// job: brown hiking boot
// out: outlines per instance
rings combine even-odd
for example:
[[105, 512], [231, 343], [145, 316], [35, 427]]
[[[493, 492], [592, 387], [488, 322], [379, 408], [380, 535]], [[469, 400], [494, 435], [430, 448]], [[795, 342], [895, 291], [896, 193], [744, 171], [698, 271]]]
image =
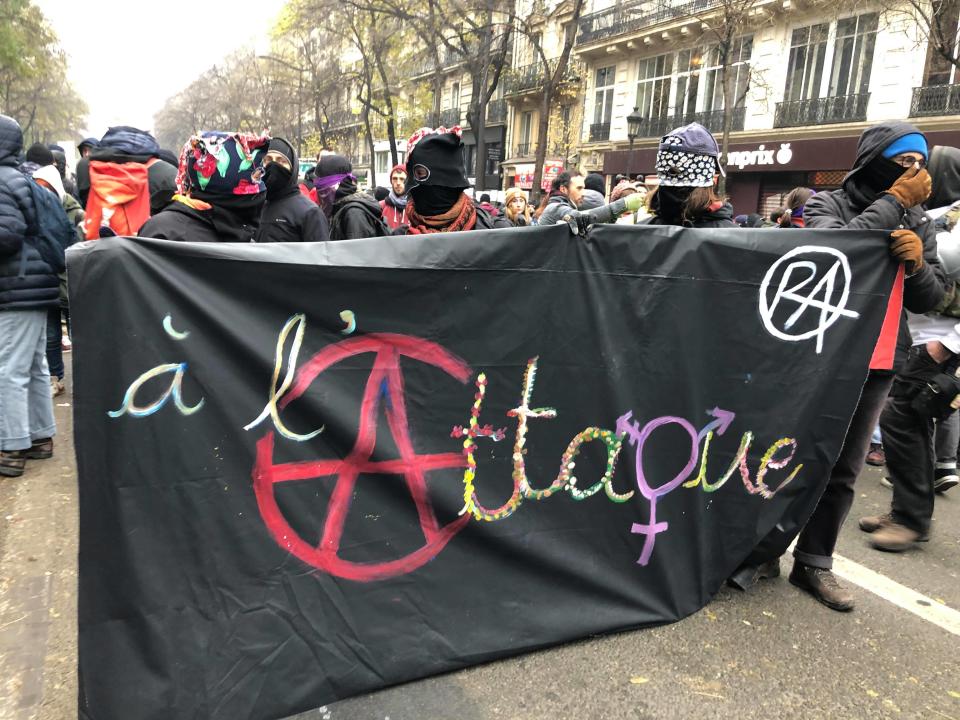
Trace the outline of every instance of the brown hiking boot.
[[843, 612], [852, 610], [855, 604], [853, 594], [839, 584], [831, 570], [804, 565], [796, 560], [788, 580], [794, 585], [810, 594], [820, 602], [832, 609]]
[[39, 460], [53, 457], [53, 441], [51, 437], [34, 441], [29, 449], [22, 451], [23, 457], [27, 459]]
[[[860, 529], [867, 533], [874, 533], [883, 528], [896, 523], [891, 512], [884, 513], [886, 514], [875, 516], [869, 516], [861, 518], [858, 523]], [[929, 536], [926, 532], [918, 535], [916, 542], [929, 542]]]
[[892, 520], [873, 533], [870, 543], [875, 549], [890, 552], [902, 552], [911, 548], [915, 543], [920, 541], [921, 534]]
[[23, 454], [23, 451], [2, 451], [0, 454], [0, 475], [8, 477], [18, 477], [22, 476], [24, 472], [26, 459]]

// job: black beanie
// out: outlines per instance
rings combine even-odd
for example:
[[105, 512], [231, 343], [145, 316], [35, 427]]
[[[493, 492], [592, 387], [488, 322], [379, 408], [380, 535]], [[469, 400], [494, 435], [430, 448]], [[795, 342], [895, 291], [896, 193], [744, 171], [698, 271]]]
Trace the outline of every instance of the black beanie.
[[421, 138], [409, 152], [406, 165], [407, 169], [406, 192], [420, 186], [436, 186], [462, 190], [471, 187], [465, 169], [462, 140], [454, 131], [440, 134], [428, 134]]
[[601, 194], [605, 194], [605, 185], [603, 177], [599, 174], [595, 173], [589, 173], [584, 180], [584, 185], [586, 189], [593, 190]]
[[42, 167], [55, 164], [53, 153], [46, 145], [39, 143], [35, 143], [28, 148], [25, 159], [29, 162], [33, 162]]
[[348, 159], [340, 155], [334, 154], [321, 156], [316, 166], [315, 173], [316, 178], [352, 173], [352, 165]]

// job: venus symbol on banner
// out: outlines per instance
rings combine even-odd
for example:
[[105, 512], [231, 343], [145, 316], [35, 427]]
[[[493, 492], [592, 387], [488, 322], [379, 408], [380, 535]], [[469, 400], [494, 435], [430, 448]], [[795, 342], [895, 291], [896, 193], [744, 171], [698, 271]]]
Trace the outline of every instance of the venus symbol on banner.
[[[769, 268], [762, 281], [759, 292], [759, 310], [765, 327], [770, 334], [784, 341], [797, 342], [816, 337], [816, 353], [822, 352], [824, 333], [842, 317], [857, 319], [860, 313], [845, 308], [849, 298], [852, 276], [848, 259], [841, 251], [825, 246], [801, 246], [790, 251], [781, 257]], [[816, 326], [805, 331], [793, 333], [789, 332], [810, 308], [820, 311]], [[796, 308], [782, 322], [782, 330], [775, 320], [776, 311], [781, 307], [781, 300], [796, 304]], [[833, 262], [825, 272], [821, 273], [819, 264], [810, 258], [816, 255], [827, 255], [833, 258]], [[773, 281], [778, 278], [777, 288], [772, 300], [768, 299], [768, 291]], [[815, 284], [803, 295], [801, 291], [808, 287], [815, 280]], [[838, 290], [841, 296], [834, 303], [832, 299]]]

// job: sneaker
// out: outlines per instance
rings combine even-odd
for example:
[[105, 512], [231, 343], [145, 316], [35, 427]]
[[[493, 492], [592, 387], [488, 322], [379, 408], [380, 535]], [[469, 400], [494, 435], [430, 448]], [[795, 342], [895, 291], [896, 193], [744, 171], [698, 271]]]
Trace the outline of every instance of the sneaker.
[[884, 475], [879, 481], [882, 486], [889, 489], [893, 489], [893, 483], [890, 477]]
[[866, 463], [873, 466], [881, 466], [885, 464], [885, 454], [882, 445], [878, 443], [871, 443], [869, 451], [866, 457]]
[[72, 342], [70, 338], [64, 333], [62, 340], [62, 352], [70, 352], [72, 349]]
[[54, 376], [50, 376], [51, 390], [51, 397], [57, 397], [65, 392], [65, 385], [61, 379]]
[[22, 451], [2, 451], [0, 454], [0, 475], [8, 477], [19, 477], [23, 475], [25, 468], [26, 459]]
[[737, 569], [737, 571], [727, 579], [727, 585], [741, 591], [745, 591], [756, 584], [759, 580], [776, 578], [780, 576], [779, 556], [758, 566], [752, 566], [744, 565]]
[[792, 584], [810, 594], [821, 603], [835, 610], [844, 612], [852, 610], [855, 604], [853, 594], [840, 585], [831, 570], [804, 565], [796, 560], [788, 580]]
[[901, 524], [891, 521], [878, 529], [872, 536], [870, 544], [876, 549], [888, 552], [902, 552], [909, 549], [920, 540], [921, 534]]
[[939, 468], [935, 470], [934, 483], [934, 491], [938, 493], [942, 493], [960, 484], [960, 477], [956, 468]]
[[[861, 530], [867, 533], [874, 533], [887, 525], [896, 524], [891, 511], [882, 515], [874, 516], [868, 516], [860, 518], [858, 525]], [[923, 533], [917, 538], [917, 542], [929, 542], [929, 533]]]

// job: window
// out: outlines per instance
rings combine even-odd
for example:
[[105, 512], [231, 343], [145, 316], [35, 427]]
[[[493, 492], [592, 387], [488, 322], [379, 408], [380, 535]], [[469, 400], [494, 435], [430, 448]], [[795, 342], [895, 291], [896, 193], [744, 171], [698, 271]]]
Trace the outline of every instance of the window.
[[460, 82], [454, 82], [451, 88], [451, 103], [449, 107], [453, 109], [459, 109], [460, 105]]
[[389, 164], [390, 158], [390, 151], [379, 151], [375, 153], [376, 167], [376, 172], [378, 176], [386, 175], [391, 167]]
[[878, 13], [872, 13], [838, 20], [835, 46], [829, 91], [830, 97], [867, 93], [869, 89], [869, 82], [878, 23]]
[[609, 66], [596, 70], [595, 82], [594, 124], [605, 124], [611, 121], [613, 102], [616, 66]]
[[526, 111], [521, 113], [520, 124], [520, 146], [527, 149], [525, 150], [521, 150], [521, 154], [526, 154], [529, 150], [531, 139], [532, 113], [531, 111]]
[[[941, 49], [947, 52], [951, 57], [956, 58], [958, 45], [957, 30], [960, 19], [960, 0], [934, 0], [932, 16], [938, 18], [943, 31], [943, 41], [940, 45]], [[934, 42], [929, 42], [924, 75], [924, 86], [934, 86], [952, 84], [958, 81], [957, 71], [953, 63], [938, 50], [938, 44]]]
[[785, 94], [785, 101], [797, 101], [820, 97], [820, 91], [827, 45], [829, 25], [825, 23], [807, 27], [795, 29], [792, 34]]
[[[752, 54], [752, 35], [734, 40], [728, 61], [728, 70], [731, 74], [733, 108], [741, 108], [745, 106], [750, 77], [750, 62]], [[719, 46], [712, 46], [707, 54], [707, 68], [704, 72], [705, 78], [704, 100], [702, 107], [703, 112], [722, 111], [725, 105], [722, 79], [720, 50]]]
[[639, 62], [637, 100], [636, 105], [639, 112], [647, 118], [661, 118], [667, 116], [669, 111], [671, 76], [673, 61], [673, 54], [668, 54], [644, 59]]

